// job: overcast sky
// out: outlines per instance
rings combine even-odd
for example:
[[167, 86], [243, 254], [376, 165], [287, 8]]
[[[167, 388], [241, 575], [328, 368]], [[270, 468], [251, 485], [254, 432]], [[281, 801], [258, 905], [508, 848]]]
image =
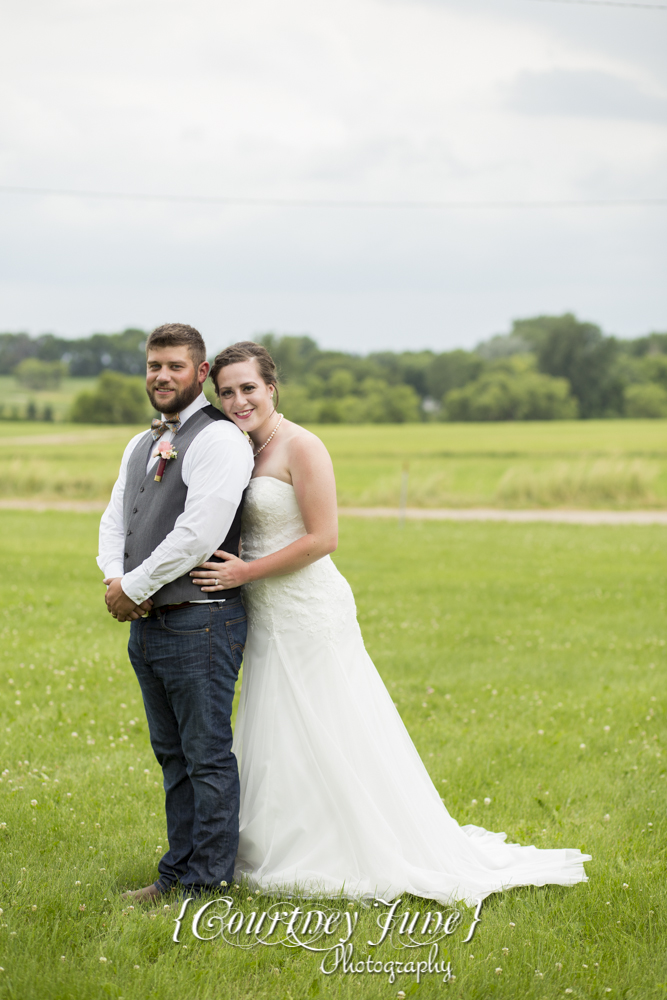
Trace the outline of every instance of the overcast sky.
[[[667, 198], [667, 10], [525, 0], [169, 0], [1, 0], [0, 121], [0, 185], [55, 189], [267, 199], [482, 202]], [[280, 207], [103, 200], [0, 193], [0, 330], [52, 331], [70, 337], [179, 320], [197, 325], [212, 349], [262, 332], [309, 333], [323, 346], [357, 350], [468, 346], [508, 328], [513, 318], [571, 311], [625, 337], [667, 327], [667, 207], [484, 208]]]

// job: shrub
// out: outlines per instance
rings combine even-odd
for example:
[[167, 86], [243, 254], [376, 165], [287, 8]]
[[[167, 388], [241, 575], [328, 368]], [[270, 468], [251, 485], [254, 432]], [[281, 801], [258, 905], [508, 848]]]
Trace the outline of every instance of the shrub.
[[627, 386], [624, 391], [624, 407], [626, 416], [636, 418], [667, 418], [667, 391], [660, 385], [656, 383], [646, 383]]
[[81, 392], [73, 402], [70, 413], [70, 419], [74, 422], [101, 424], [132, 424], [150, 421], [152, 409], [147, 399], [143, 379], [124, 375], [114, 372], [108, 371], [100, 375], [94, 392]]
[[25, 387], [35, 391], [54, 389], [58, 388], [62, 379], [68, 372], [67, 366], [59, 361], [43, 361], [36, 358], [26, 358], [18, 364], [14, 370], [14, 375], [18, 382]]

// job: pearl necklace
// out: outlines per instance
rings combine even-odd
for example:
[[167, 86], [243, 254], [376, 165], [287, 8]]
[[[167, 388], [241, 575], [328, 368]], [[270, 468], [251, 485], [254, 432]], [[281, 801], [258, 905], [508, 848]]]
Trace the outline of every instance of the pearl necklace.
[[270, 435], [264, 443], [258, 450], [254, 452], [255, 459], [271, 441], [276, 433], [283, 419], [283, 414], [279, 414], [279, 419], [274, 429]]

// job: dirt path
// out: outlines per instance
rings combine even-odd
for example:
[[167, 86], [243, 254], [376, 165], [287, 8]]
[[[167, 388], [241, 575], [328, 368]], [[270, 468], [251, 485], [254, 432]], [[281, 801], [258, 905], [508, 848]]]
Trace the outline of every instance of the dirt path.
[[[508, 522], [539, 522], [596, 525], [622, 525], [626, 524], [643, 525], [656, 524], [667, 525], [667, 511], [620, 511], [598, 510], [506, 510], [490, 508], [454, 509], [430, 509], [406, 508], [405, 519], [416, 520], [487, 521]], [[343, 516], [349, 516], [373, 518], [399, 518], [399, 510], [390, 508], [341, 508], [338, 513]]]
[[[667, 511], [556, 510], [507, 510], [488, 508], [450, 509], [407, 508], [404, 517], [411, 520], [487, 521], [518, 523], [537, 522], [591, 525], [667, 525]], [[63, 511], [86, 513], [101, 513], [106, 507], [105, 501], [62, 501], [34, 498], [24, 499], [0, 499], [0, 510]], [[349, 517], [399, 519], [399, 510], [392, 508], [340, 508], [339, 515]]]

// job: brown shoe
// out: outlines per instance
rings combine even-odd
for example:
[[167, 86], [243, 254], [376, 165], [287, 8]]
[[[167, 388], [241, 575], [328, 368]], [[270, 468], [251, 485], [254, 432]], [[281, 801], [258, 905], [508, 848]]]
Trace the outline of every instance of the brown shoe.
[[121, 895], [121, 899], [126, 900], [132, 900], [140, 902], [149, 901], [156, 901], [158, 897], [165, 895], [154, 883], [138, 890], [128, 891]]

